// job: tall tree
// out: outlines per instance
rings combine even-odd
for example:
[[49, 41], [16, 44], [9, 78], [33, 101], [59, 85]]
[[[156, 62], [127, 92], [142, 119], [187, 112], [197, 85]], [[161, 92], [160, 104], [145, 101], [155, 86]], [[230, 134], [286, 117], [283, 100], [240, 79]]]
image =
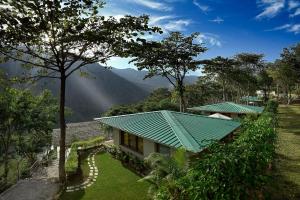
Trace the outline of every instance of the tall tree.
[[263, 69], [265, 70], [262, 70], [258, 73], [257, 80], [259, 88], [263, 91], [264, 95], [264, 99], [265, 103], [269, 98], [269, 95], [270, 89], [273, 83], [273, 79], [268, 73], [267, 69]]
[[229, 84], [232, 80], [234, 78], [233, 75], [236, 63], [237, 62], [233, 59], [229, 58], [224, 58], [220, 56], [217, 57], [212, 59], [206, 62], [206, 64], [204, 66], [204, 71], [202, 72], [208, 76], [210, 76], [220, 83], [222, 87], [222, 100], [225, 101], [227, 100], [226, 94], [226, 90]]
[[300, 43], [297, 44], [289, 48], [284, 48], [282, 53], [281, 54], [281, 62], [283, 62], [290, 66], [296, 73], [297, 77], [297, 81], [299, 84], [300, 80]]
[[65, 143], [66, 133], [65, 110], [65, 94], [67, 78], [78, 69], [83, 73], [82, 68], [88, 64], [97, 63], [104, 63], [113, 56], [129, 56], [132, 48], [138, 42], [142, 43], [146, 40], [137, 37], [145, 32], [151, 33], [161, 31], [156, 27], [152, 28], [148, 26], [148, 16], [135, 17], [131, 16], [125, 16], [118, 20], [113, 17], [105, 17], [100, 15], [99, 12], [104, 5], [103, 0], [45, 0], [41, 1], [37, 0], [30, 1], [24, 0], [13, 1], [9, 0], [2, 0], [0, 10], [0, 33], [1, 37], [0, 48], [0, 53], [10, 59], [24, 63], [26, 67], [34, 69], [35, 74], [30, 78], [39, 78], [44, 77], [60, 79], [60, 127], [61, 131], [60, 138], [59, 179], [63, 184], [65, 181]]
[[256, 89], [256, 80], [255, 76], [262, 70], [264, 69], [265, 65], [263, 59], [264, 55], [263, 54], [247, 53], [241, 53], [236, 55], [235, 56], [235, 60], [236, 60], [241, 71], [244, 75], [243, 82], [244, 80], [247, 84], [247, 88], [245, 88], [247, 92], [248, 97], [252, 91]]
[[270, 75], [278, 85], [284, 93], [286, 98], [286, 103], [289, 104], [291, 100], [291, 94], [292, 90], [296, 83], [297, 78], [297, 74], [295, 70], [292, 66], [285, 62], [281, 60], [277, 60], [273, 65], [273, 66], [269, 71]]
[[202, 62], [194, 59], [202, 53], [206, 51], [206, 48], [201, 45], [203, 44], [195, 43], [194, 40], [198, 37], [198, 33], [194, 33], [189, 36], [185, 36], [179, 32], [171, 32], [169, 36], [160, 42], [152, 42], [156, 45], [141, 45], [138, 51], [134, 54], [135, 58], [130, 62], [135, 62], [135, 64], [139, 70], [147, 69], [148, 73], [145, 78], [150, 78], [154, 76], [161, 76], [167, 78], [170, 83], [174, 86], [176, 92], [178, 93], [180, 105], [180, 111], [183, 112], [185, 111], [185, 104], [184, 97], [185, 89], [184, 80], [188, 72], [197, 70]]

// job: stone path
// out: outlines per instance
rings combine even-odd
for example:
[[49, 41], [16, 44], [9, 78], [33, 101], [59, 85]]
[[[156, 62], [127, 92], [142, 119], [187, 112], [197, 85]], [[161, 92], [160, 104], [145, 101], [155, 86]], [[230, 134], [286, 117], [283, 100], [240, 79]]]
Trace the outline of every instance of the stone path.
[[98, 171], [97, 167], [95, 163], [95, 156], [97, 152], [96, 151], [92, 153], [88, 156], [88, 157], [89, 175], [87, 179], [82, 183], [78, 185], [70, 186], [67, 187], [66, 192], [72, 192], [85, 189], [93, 185], [96, 181], [98, 175]]
[[0, 200], [52, 200], [59, 190], [59, 186], [57, 183], [47, 180], [43, 179], [37, 180], [33, 179], [30, 179], [26, 180], [21, 180], [16, 184], [1, 194], [0, 195]]

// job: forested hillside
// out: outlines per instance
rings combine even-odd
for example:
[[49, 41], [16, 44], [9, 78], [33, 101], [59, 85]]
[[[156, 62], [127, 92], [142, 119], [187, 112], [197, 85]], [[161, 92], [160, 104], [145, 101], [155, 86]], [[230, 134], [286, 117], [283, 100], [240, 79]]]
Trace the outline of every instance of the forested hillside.
[[[67, 82], [66, 97], [66, 104], [72, 111], [72, 115], [68, 117], [68, 121], [71, 122], [87, 121], [91, 120], [95, 117], [99, 117], [99, 115], [114, 105], [129, 104], [141, 101], [147, 97], [154, 89], [161, 87], [168, 87], [169, 85], [168, 81], [160, 77], [153, 79], [142, 80], [147, 72], [130, 69], [118, 69], [114, 68], [110, 70], [98, 64], [93, 64], [88, 66], [85, 70], [89, 75], [87, 76], [81, 77], [79, 73], [73, 74]], [[58, 96], [59, 88], [58, 80], [54, 79], [44, 78], [34, 84], [28, 83], [19, 87], [29, 88], [36, 93], [40, 93], [44, 89], [48, 89], [52, 92], [54, 96]], [[5, 70], [5, 71], [10, 77], [15, 76], [19, 76], [26, 72], [26, 70], [22, 70], [19, 63], [9, 62], [11, 63], [1, 64], [0, 68]], [[192, 76], [187, 78], [187, 82], [191, 83], [195, 82], [197, 78]]]

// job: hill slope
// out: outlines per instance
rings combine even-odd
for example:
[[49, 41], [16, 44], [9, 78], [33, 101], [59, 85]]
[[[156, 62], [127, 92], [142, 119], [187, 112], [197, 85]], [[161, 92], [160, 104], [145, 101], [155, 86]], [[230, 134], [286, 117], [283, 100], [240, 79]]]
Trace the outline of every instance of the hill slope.
[[[168, 81], [161, 77], [155, 77], [151, 79], [143, 80], [146, 73], [145, 71], [138, 71], [131, 69], [119, 69], [113, 68], [111, 71], [98, 64], [87, 65], [85, 69], [90, 75], [89, 77], [82, 77], [77, 73], [72, 74], [67, 81], [66, 96], [66, 105], [72, 109], [73, 113], [71, 117], [67, 121], [72, 122], [87, 121], [91, 120], [95, 117], [99, 117], [100, 114], [105, 111], [113, 105], [134, 103], [142, 100], [149, 95], [152, 90], [161, 87], [169, 87], [170, 85]], [[44, 89], [49, 89], [57, 98], [59, 94], [59, 80], [45, 78], [32, 85], [21, 86], [23, 87], [30, 88], [33, 92], [38, 93]], [[10, 63], [0, 64], [0, 69], [3, 69], [10, 76], [15, 76], [20, 75], [25, 72], [17, 62], [11, 62]], [[195, 83], [196, 77], [187, 77], [187, 83]]]

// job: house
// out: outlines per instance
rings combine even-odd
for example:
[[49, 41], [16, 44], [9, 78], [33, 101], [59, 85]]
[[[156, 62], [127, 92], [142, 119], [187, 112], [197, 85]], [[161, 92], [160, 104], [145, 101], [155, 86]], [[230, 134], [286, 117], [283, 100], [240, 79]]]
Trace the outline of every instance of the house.
[[146, 157], [153, 152], [157, 152], [170, 155], [176, 148], [184, 148], [191, 153], [196, 153], [200, 152], [213, 140], [221, 140], [225, 138], [235, 131], [240, 126], [239, 122], [228, 120], [212, 118], [206, 116], [162, 110], [164, 111], [157, 111], [132, 114], [108, 117], [104, 117], [96, 119], [99, 122], [110, 127], [113, 135], [114, 144], [120, 147], [121, 150], [134, 155], [142, 159]]
[[247, 104], [248, 105], [254, 105], [259, 106], [263, 104], [263, 100], [260, 98], [256, 96], [243, 96], [245, 97], [241, 97], [240, 101]]
[[219, 103], [207, 105], [196, 107], [188, 108], [189, 111], [197, 112], [201, 112], [203, 114], [207, 115], [211, 115], [217, 113], [233, 118], [235, 118], [243, 116], [247, 114], [260, 114], [263, 112], [264, 108], [264, 107], [253, 106], [247, 105], [238, 104], [231, 102], [222, 102], [224, 103]]

